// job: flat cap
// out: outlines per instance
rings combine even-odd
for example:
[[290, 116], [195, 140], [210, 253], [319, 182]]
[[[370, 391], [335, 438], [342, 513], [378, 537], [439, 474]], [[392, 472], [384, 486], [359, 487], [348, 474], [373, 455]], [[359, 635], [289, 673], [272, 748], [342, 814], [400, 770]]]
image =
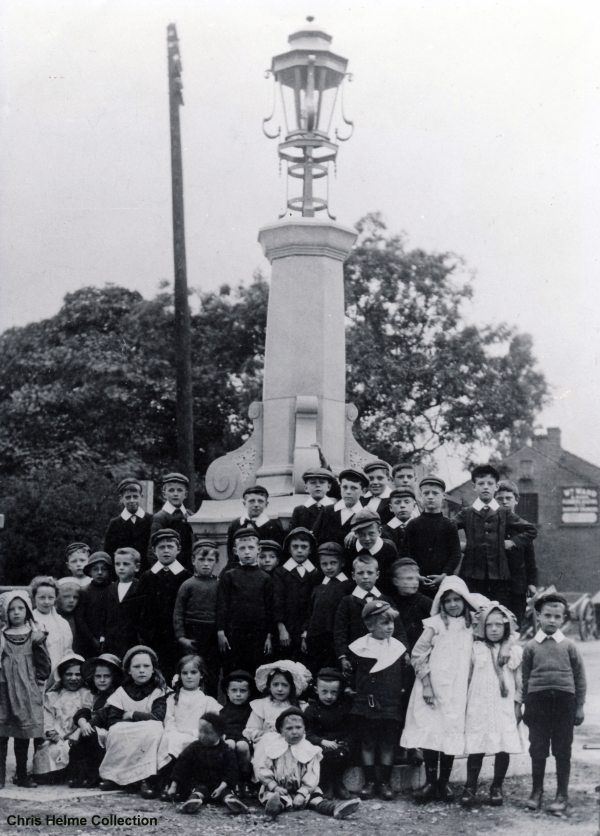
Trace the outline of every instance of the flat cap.
[[411, 498], [416, 501], [416, 496], [414, 490], [408, 487], [403, 487], [401, 488], [395, 488], [391, 490], [389, 497], [390, 501], [395, 498]]
[[316, 675], [315, 680], [321, 679], [327, 681], [336, 681], [341, 683], [345, 683], [345, 677], [341, 670], [331, 667], [325, 667], [320, 669]]
[[389, 476], [391, 472], [390, 465], [386, 462], [380, 459], [376, 459], [368, 462], [364, 467], [364, 472], [367, 474], [374, 470], [381, 469], [385, 470]]
[[86, 550], [89, 552], [90, 548], [87, 544], [80, 542], [75, 542], [67, 546], [65, 550], [65, 554], [66, 560], [72, 553]]
[[253, 485], [255, 486], [250, 486], [244, 489], [242, 496], [245, 497], [250, 494], [259, 494], [263, 495], [267, 498], [269, 498], [269, 492], [264, 486], [260, 485]]
[[196, 550], [202, 547], [208, 547], [214, 549], [218, 549], [218, 544], [214, 540], [207, 538], [200, 538], [194, 542], [192, 549], [192, 553], [195, 553]]
[[356, 467], [349, 468], [346, 468], [340, 472], [339, 477], [340, 482], [344, 477], [352, 481], [358, 481], [366, 488], [369, 484], [369, 480], [363, 469]]
[[269, 550], [276, 551], [281, 554], [283, 551], [282, 547], [280, 543], [274, 540], [268, 539], [260, 540], [261, 551]]
[[327, 554], [342, 557], [344, 553], [344, 549], [339, 543], [335, 542], [327, 542], [318, 546], [317, 551], [317, 555], [323, 555]]
[[381, 519], [379, 514], [368, 507], [364, 507], [354, 515], [351, 521], [351, 529], [356, 530], [375, 523], [379, 525], [381, 524]]
[[444, 480], [436, 476], [429, 475], [420, 480], [419, 487], [421, 488], [426, 485], [431, 485], [439, 487], [445, 493], [446, 487]]
[[113, 564], [113, 560], [107, 552], [99, 551], [92, 554], [83, 570], [88, 576], [92, 573], [90, 571], [92, 566], [98, 563], [103, 563], [108, 566], [112, 568]]
[[287, 547], [289, 542], [293, 539], [303, 538], [309, 541], [313, 550], [316, 546], [316, 539], [311, 531], [307, 528], [300, 526], [290, 531], [286, 536], [284, 540], [284, 551]]
[[328, 479], [332, 484], [335, 480], [335, 475], [329, 470], [325, 468], [319, 467], [317, 468], [311, 468], [304, 472], [302, 476], [303, 481], [307, 481], [309, 478], [313, 478]]
[[253, 537], [259, 540], [259, 536], [255, 528], [248, 526], [244, 526], [237, 529], [233, 536], [233, 541], [247, 537]]
[[136, 487], [142, 493], [142, 487], [139, 480], [133, 477], [126, 477], [119, 482], [117, 490], [119, 494], [123, 493], [127, 488], [132, 487]]
[[175, 539], [181, 545], [181, 540], [180, 536], [178, 532], [172, 529], [168, 528], [164, 528], [157, 531], [152, 535], [151, 540], [151, 545], [154, 546], [158, 542], [163, 539]]
[[363, 606], [362, 615], [362, 619], [365, 620], [374, 615], [378, 615], [383, 613], [390, 609], [391, 609], [391, 604], [386, 601], [378, 600], [372, 600]]
[[177, 482], [183, 484], [187, 487], [189, 487], [189, 479], [184, 475], [180, 473], [174, 472], [165, 475], [162, 479], [162, 485], [163, 485], [169, 482]]

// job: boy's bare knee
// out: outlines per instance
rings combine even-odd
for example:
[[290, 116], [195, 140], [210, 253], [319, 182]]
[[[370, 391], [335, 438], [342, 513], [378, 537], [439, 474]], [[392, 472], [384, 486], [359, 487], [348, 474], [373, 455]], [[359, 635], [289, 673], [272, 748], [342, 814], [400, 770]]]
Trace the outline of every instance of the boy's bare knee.
[[234, 751], [238, 748], [236, 742], [230, 739], [226, 739], [225, 742], [229, 749], [234, 750]]
[[237, 752], [241, 754], [249, 754], [249, 744], [245, 741], [237, 741], [234, 745]]

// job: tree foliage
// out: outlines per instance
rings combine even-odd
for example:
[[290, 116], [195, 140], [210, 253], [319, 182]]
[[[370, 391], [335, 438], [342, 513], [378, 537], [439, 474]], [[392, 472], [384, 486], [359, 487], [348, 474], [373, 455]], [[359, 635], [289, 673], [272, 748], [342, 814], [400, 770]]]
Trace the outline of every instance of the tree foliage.
[[547, 396], [545, 377], [535, 368], [531, 337], [507, 325], [478, 327], [465, 321], [465, 307], [472, 296], [472, 285], [466, 276], [462, 260], [450, 253], [428, 253], [418, 249], [408, 251], [401, 236], [389, 235], [379, 215], [368, 215], [357, 225], [359, 239], [345, 266], [347, 333], [347, 398], [357, 404], [359, 416], [356, 434], [363, 446], [392, 462], [403, 456], [418, 460], [448, 442], [463, 445], [469, 450], [477, 443], [493, 445], [532, 429], [535, 417]]

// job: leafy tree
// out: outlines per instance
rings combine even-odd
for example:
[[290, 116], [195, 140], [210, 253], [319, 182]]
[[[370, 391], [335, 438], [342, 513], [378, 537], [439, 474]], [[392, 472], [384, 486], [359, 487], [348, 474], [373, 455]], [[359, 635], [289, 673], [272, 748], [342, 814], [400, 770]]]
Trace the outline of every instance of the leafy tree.
[[355, 434], [364, 447], [393, 462], [403, 456], [418, 460], [448, 442], [467, 446], [468, 451], [478, 443], [494, 445], [531, 430], [535, 416], [546, 400], [547, 386], [543, 375], [535, 369], [531, 338], [506, 325], [479, 327], [465, 322], [464, 305], [472, 296], [472, 285], [466, 277], [462, 260], [449, 253], [427, 253], [421, 250], [406, 250], [402, 236], [389, 235], [380, 216], [372, 213], [358, 222], [359, 239], [345, 266], [347, 333], [347, 398], [357, 404], [359, 415]]

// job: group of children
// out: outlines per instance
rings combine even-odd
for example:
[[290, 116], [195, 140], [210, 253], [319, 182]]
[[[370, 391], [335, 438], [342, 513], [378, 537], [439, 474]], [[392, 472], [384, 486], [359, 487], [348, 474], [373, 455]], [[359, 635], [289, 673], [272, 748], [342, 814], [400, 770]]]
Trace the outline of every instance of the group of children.
[[[244, 800], [257, 793], [269, 816], [304, 807], [342, 819], [356, 810], [360, 799], [394, 798], [391, 777], [394, 763], [425, 763], [426, 784], [413, 794], [418, 802], [455, 799], [449, 783], [454, 757], [468, 755], [467, 780], [459, 801], [472, 807], [484, 755], [495, 755], [494, 778], [488, 793], [491, 805], [503, 804], [502, 787], [511, 755], [522, 752], [521, 719], [529, 728], [534, 787], [527, 807], [540, 810], [549, 744], [557, 760], [557, 796], [550, 808], [554, 813], [566, 810], [573, 726], [583, 721], [585, 677], [579, 652], [560, 630], [569, 613], [566, 600], [556, 593], [537, 600], [540, 630], [523, 651], [516, 630], [537, 580], [532, 546], [537, 529], [514, 514], [519, 491], [489, 464], [472, 471], [477, 501], [451, 521], [441, 512], [446, 485], [435, 475], [421, 480], [418, 502], [414, 467], [377, 461], [339, 473], [339, 486], [331, 472], [321, 467], [303, 474], [309, 499], [293, 511], [289, 533], [267, 515], [268, 491], [259, 485], [245, 489], [243, 514], [229, 525], [227, 566], [217, 577], [218, 545], [206, 537], [193, 541], [186, 511], [187, 479], [180, 474], [168, 474], [163, 485], [164, 508], [153, 517], [141, 510], [141, 485], [133, 478], [120, 483], [122, 514], [110, 522], [103, 551], [90, 554], [87, 545], [75, 542], [67, 550], [68, 577], [37, 576], [28, 591], [14, 590], [1, 596], [4, 625], [0, 637], [0, 785], [4, 785], [8, 738], [13, 737], [17, 767], [14, 781], [22, 787], [69, 777], [72, 786], [124, 787], [148, 797], [182, 801], [182, 812], [197, 812], [205, 801], [220, 800], [234, 814], [247, 810]], [[361, 764], [365, 782], [356, 799], [342, 783], [347, 765]], [[29, 740], [34, 739], [33, 776], [26, 774]], [[465, 531], [466, 544], [462, 553], [458, 530]]]

